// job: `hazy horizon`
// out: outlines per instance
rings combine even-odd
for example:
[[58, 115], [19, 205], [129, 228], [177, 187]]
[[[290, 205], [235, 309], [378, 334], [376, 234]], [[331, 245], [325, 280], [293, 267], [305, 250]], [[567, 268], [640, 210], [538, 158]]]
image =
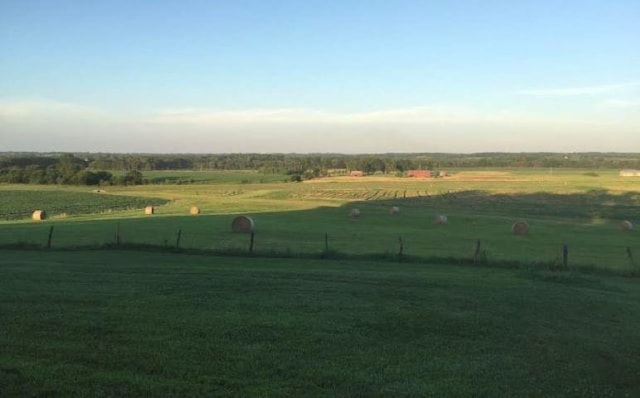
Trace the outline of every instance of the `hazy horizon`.
[[22, 1], [0, 3], [0, 152], [207, 153], [472, 153], [495, 152], [640, 152], [640, 3], [633, 1], [591, 2], [487, 2], [480, 4], [447, 1], [335, 2], [246, 1], [235, 3], [196, 1], [187, 3], [114, 1], [107, 3]]
[[87, 151], [30, 151], [8, 150], [6, 151], [0, 151], [0, 154], [30, 154], [45, 155], [68, 154], [91, 154], [137, 155], [173, 155], [177, 156], [182, 155], [188, 156], [205, 155], [241, 155], [245, 154], [274, 155], [327, 156], [335, 155], [340, 156], [363, 156], [370, 155], [375, 156], [398, 155], [402, 156], [413, 155], [487, 155], [518, 154], [531, 155], [540, 154], [563, 155], [595, 155], [600, 154], [605, 155], [609, 154], [614, 155], [638, 155], [640, 152], [628, 151], [622, 151], [600, 152], [596, 151], [574, 152], [554, 152], [550, 151], [538, 152], [519, 151], [517, 152], [502, 152], [498, 151], [490, 152], [349, 152], [262, 152], [258, 151], [250, 152], [127, 152], [119, 151], [109, 152]]

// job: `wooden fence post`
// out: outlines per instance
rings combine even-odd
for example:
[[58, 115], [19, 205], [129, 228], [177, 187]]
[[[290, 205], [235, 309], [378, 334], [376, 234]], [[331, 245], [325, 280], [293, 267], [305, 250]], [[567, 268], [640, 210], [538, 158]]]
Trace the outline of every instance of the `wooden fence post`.
[[568, 253], [569, 255], [568, 249], [568, 245], [565, 243], [563, 246], [563, 266], [566, 267], [568, 266]]
[[473, 260], [473, 263], [476, 264], [478, 263], [480, 253], [481, 243], [479, 239], [477, 239], [475, 249]]
[[329, 250], [329, 244], [328, 237], [328, 233], [325, 233], [325, 242], [324, 240], [325, 246], [325, 252], [328, 252]]
[[251, 231], [250, 238], [249, 253], [253, 253], [254, 243], [254, 231]]
[[53, 224], [50, 228], [49, 232], [48, 237], [46, 248], [49, 249], [51, 248], [52, 244], [52, 239], [54, 227]]
[[403, 236], [399, 236], [398, 240], [399, 246], [398, 256], [401, 260], [402, 259], [404, 247], [404, 243], [402, 237]]
[[178, 249], [180, 248], [181, 234], [182, 232], [180, 228], [177, 233], [176, 244], [176, 248]]
[[119, 247], [120, 245], [120, 222], [117, 222], [116, 229], [116, 234], [115, 238], [116, 242], [116, 246]]

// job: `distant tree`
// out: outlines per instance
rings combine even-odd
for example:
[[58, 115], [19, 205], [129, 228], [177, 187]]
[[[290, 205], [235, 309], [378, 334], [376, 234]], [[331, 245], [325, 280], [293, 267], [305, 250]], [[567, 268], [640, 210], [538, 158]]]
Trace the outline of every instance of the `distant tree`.
[[139, 185], [143, 183], [143, 178], [142, 173], [136, 170], [132, 170], [128, 172], [127, 172], [124, 177], [124, 184], [127, 185]]
[[112, 173], [105, 171], [96, 171], [95, 174], [98, 181], [98, 184], [102, 185], [106, 184], [110, 184], [112, 181], [113, 176]]
[[81, 170], [73, 177], [72, 183], [79, 185], [98, 185], [99, 181], [95, 173], [88, 170]]
[[58, 179], [59, 183], [65, 184], [70, 183], [74, 183], [74, 180], [77, 173], [85, 167], [84, 162], [80, 159], [70, 154], [63, 154], [59, 159], [56, 165], [56, 167], [59, 173]]
[[80, 185], [92, 185], [109, 184], [112, 179], [112, 174], [105, 171], [101, 171], [93, 172], [89, 170], [83, 170], [78, 172], [74, 178], [73, 183]]

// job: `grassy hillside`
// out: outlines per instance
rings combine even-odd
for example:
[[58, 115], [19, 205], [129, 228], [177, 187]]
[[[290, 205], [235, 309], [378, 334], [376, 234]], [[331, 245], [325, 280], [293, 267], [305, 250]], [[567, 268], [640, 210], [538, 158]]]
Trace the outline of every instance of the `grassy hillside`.
[[640, 322], [640, 288], [634, 280], [570, 274], [448, 266], [225, 258], [126, 252], [60, 252], [42, 253], [3, 251], [0, 263], [0, 347], [0, 389], [4, 396], [56, 395], [69, 396], [215, 395], [264, 396], [471, 396], [639, 396], [640, 343], [637, 338]]

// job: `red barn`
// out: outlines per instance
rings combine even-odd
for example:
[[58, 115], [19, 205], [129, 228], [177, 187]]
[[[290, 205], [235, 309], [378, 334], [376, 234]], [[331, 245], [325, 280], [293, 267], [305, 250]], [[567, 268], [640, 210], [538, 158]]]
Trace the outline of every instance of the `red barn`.
[[427, 170], [408, 170], [407, 172], [407, 176], [409, 177], [424, 178], [428, 178], [432, 176], [431, 171]]

